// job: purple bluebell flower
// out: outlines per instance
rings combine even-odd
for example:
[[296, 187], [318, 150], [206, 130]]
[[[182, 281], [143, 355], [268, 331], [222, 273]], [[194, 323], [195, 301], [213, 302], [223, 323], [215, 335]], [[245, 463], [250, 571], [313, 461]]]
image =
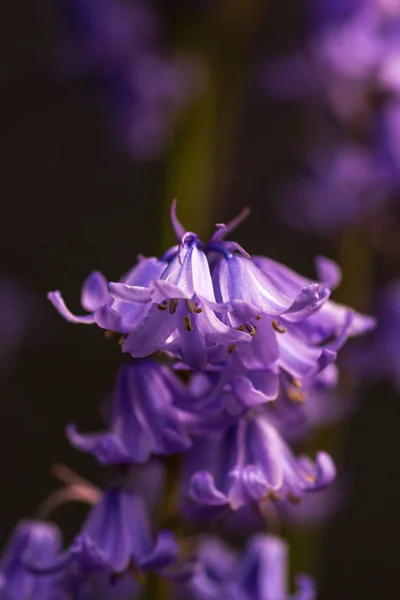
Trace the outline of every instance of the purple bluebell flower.
[[194, 600], [217, 600], [224, 598], [232, 600], [314, 600], [317, 595], [313, 581], [309, 577], [302, 575], [297, 577], [298, 592], [293, 596], [287, 591], [287, 545], [280, 539], [271, 535], [259, 535], [252, 538], [246, 546], [242, 556], [238, 557], [215, 538], [207, 538], [200, 544], [199, 555], [201, 568], [192, 581], [189, 587]]
[[[110, 576], [118, 576], [130, 572], [137, 577], [143, 571], [154, 570], [160, 572], [177, 561], [178, 546], [171, 532], [162, 530], [154, 543], [150, 530], [150, 526], [143, 501], [138, 494], [125, 487], [109, 487], [97, 505], [93, 507], [79, 534], [73, 541], [69, 548], [61, 554], [42, 571], [67, 573], [72, 572], [76, 575], [87, 576], [104, 573]], [[41, 572], [39, 566], [36, 572]]]
[[201, 85], [202, 69], [192, 61], [169, 56], [161, 50], [159, 42], [159, 27], [156, 14], [145, 2], [136, 1], [128, 4], [120, 0], [64, 0], [61, 18], [65, 40], [63, 50], [65, 66], [72, 72], [87, 75], [116, 129], [118, 139], [122, 139], [127, 149], [134, 157], [146, 160], [157, 157], [171, 139], [178, 114], [186, 107]]
[[107, 431], [93, 434], [79, 434], [73, 425], [68, 426], [67, 431], [70, 442], [82, 451], [93, 453], [101, 464], [145, 463], [152, 455], [163, 455], [185, 451], [190, 445], [190, 439], [186, 430], [182, 414], [174, 405], [174, 401], [182, 397], [187, 397], [188, 393], [178, 378], [165, 366], [150, 360], [142, 360], [129, 363], [121, 369], [118, 377]]
[[335, 476], [335, 468], [329, 455], [323, 452], [318, 453], [314, 464], [307, 456], [296, 458], [277, 430], [270, 422], [262, 407], [251, 410], [242, 418], [222, 432], [215, 433], [195, 441], [192, 448], [185, 456], [184, 485], [191, 500], [200, 506], [219, 507], [228, 506], [234, 510], [249, 503], [265, 500], [270, 496], [274, 498], [283, 497], [294, 502], [300, 501], [303, 493], [322, 489], [331, 483]]
[[250, 334], [227, 326], [214, 314], [228, 309], [230, 305], [216, 302], [211, 277], [210, 268], [206, 256], [195, 234], [188, 232], [182, 237], [179, 248], [160, 278], [155, 279], [145, 288], [122, 283], [110, 283], [110, 292], [116, 300], [130, 304], [145, 301], [149, 307], [146, 317], [131, 331], [123, 345], [123, 351], [130, 353], [134, 357], [145, 357], [161, 349], [180, 353], [184, 362], [193, 368], [205, 368], [208, 360], [208, 348], [220, 345], [227, 346], [243, 341], [251, 341]]
[[393, 381], [396, 388], [400, 390], [400, 366], [399, 362], [400, 342], [400, 280], [394, 280], [379, 293], [376, 303], [376, 311], [378, 326], [375, 331], [366, 343], [352, 349], [351, 353], [347, 356], [350, 366], [365, 380], [374, 380], [382, 378]]
[[337, 144], [329, 148], [326, 139], [323, 144], [313, 149], [306, 173], [295, 178], [282, 192], [282, 203], [279, 209], [281, 215], [286, 222], [294, 228], [314, 231], [320, 235], [333, 234], [347, 226], [360, 221], [375, 213], [382, 211], [388, 204], [387, 192], [391, 181], [389, 170], [380, 163], [379, 157], [370, 155], [365, 149], [352, 145]]
[[2, 555], [0, 562], [0, 600], [60, 600], [65, 599], [63, 582], [58, 575], [39, 575], [30, 571], [27, 566], [31, 564], [40, 569], [46, 570], [48, 566], [52, 564], [61, 549], [62, 543], [61, 535], [57, 527], [49, 523], [37, 521], [21, 521], [15, 529]]
[[[292, 397], [305, 394], [298, 389], [304, 384], [308, 389], [314, 390], [315, 377], [335, 360], [338, 351], [349, 337], [359, 336], [373, 329], [375, 325], [375, 319], [358, 313], [343, 305], [327, 300], [319, 309], [301, 320], [293, 322], [284, 314], [278, 319], [273, 319], [267, 314], [263, 314], [261, 318], [248, 322], [256, 333], [251, 344], [238, 344], [231, 354], [229, 363], [221, 370], [219, 380], [216, 374], [204, 376], [204, 384], [200, 392], [194, 391], [198, 399], [193, 406], [218, 412], [225, 408], [231, 414], [238, 414], [249, 407], [276, 399], [280, 390]], [[312, 282], [271, 259], [255, 256], [252, 260], [276, 287], [291, 293], [290, 287], [306, 289]], [[324, 286], [334, 289], [340, 283], [341, 273], [335, 262], [320, 256], [317, 261], [318, 275]], [[210, 382], [207, 387], [207, 376]]]

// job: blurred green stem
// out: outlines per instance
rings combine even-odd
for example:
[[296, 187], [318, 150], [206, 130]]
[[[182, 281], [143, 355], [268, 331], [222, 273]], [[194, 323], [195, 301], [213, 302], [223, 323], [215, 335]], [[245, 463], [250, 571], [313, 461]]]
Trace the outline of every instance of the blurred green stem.
[[167, 160], [166, 171], [166, 192], [162, 241], [164, 248], [174, 242], [168, 215], [171, 200], [176, 197], [178, 201], [178, 213], [181, 220], [188, 229], [196, 231], [202, 238], [207, 236], [213, 224], [215, 208], [223, 202], [230, 169], [238, 140], [243, 102], [248, 79], [252, 72], [252, 49], [258, 25], [262, 20], [260, 13], [265, 4], [262, 0], [233, 1], [220, 0], [215, 9], [197, 20], [192, 20], [179, 30], [179, 47], [190, 56], [199, 58], [199, 64], [204, 63], [204, 89], [184, 119], [175, 144]]

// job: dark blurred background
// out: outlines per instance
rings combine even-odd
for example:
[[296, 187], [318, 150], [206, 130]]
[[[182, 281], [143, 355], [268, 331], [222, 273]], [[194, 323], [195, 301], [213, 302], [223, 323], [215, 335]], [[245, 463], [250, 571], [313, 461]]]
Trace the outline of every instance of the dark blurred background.
[[[20, 517], [29, 517], [57, 484], [50, 472], [53, 463], [64, 463], [96, 483], [102, 478], [93, 460], [71, 449], [64, 435], [65, 424], [74, 420], [82, 430], [90, 430], [100, 423], [99, 405], [112, 388], [116, 371], [122, 360], [118, 347], [95, 328], [68, 325], [45, 299], [48, 290], [61, 289], [70, 309], [79, 313], [80, 282], [95, 268], [114, 281], [132, 265], [138, 253], [149, 255], [160, 253], [166, 234], [166, 208], [173, 195], [178, 195], [178, 212], [188, 227], [205, 234], [214, 222], [226, 221], [246, 206], [251, 206], [252, 213], [235, 237], [249, 252], [263, 253], [311, 276], [314, 256], [322, 253], [337, 259], [339, 254], [333, 241], [287, 228], [280, 220], [276, 208], [278, 184], [288, 176], [308, 134], [308, 123], [296, 106], [276, 103], [258, 89], [257, 78], [262, 61], [293, 48], [305, 29], [304, 7], [299, 1], [254, 3], [257, 12], [246, 20], [232, 10], [227, 22], [231, 25], [212, 40], [206, 22], [213, 7], [199, 1], [191, 6], [182, 2], [159, 3], [165, 40], [188, 48], [198, 42], [210, 60], [218, 94], [210, 127], [220, 124], [212, 145], [213, 187], [208, 197], [197, 197], [204, 172], [204, 158], [187, 150], [194, 133], [188, 133], [189, 112], [177, 127], [167, 150], [152, 160], [137, 160], [113, 142], [90, 76], [63, 77], [59, 51], [62, 27], [59, 10], [50, 2], [5, 3], [0, 24], [0, 42], [3, 61], [0, 78], [2, 236], [1, 240], [0, 277], [17, 287], [23, 335], [14, 349], [12, 331], [0, 352], [6, 356], [12, 346], [12, 360], [1, 362], [0, 451], [3, 487], [0, 538], [3, 543]], [[362, 407], [339, 432], [342, 466], [351, 477], [351, 492], [345, 506], [326, 524], [321, 525], [321, 539], [314, 571], [318, 574], [321, 600], [391, 599], [400, 597], [400, 582], [398, 574], [400, 523], [397, 430], [400, 419], [400, 400], [389, 382], [364, 388]], [[70, 538], [83, 513], [83, 508], [60, 509], [58, 518]], [[173, 177], [180, 154], [187, 152], [193, 183]], [[302, 561], [302, 552], [297, 550], [294, 569], [308, 568], [309, 559]], [[379, 280], [379, 265], [373, 265], [373, 280]]]

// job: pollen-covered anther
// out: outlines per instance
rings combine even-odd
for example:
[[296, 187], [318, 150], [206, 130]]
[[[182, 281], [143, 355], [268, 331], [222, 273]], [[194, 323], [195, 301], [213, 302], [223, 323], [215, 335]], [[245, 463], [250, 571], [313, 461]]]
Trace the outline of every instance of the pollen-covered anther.
[[169, 304], [168, 300], [164, 300], [163, 302], [158, 304], [157, 307], [159, 310], [163, 311], [168, 309]]
[[233, 344], [229, 346], [228, 349], [228, 354], [232, 354], [234, 351], [236, 347], [236, 344]]
[[184, 325], [187, 331], [193, 331], [193, 328], [190, 317], [187, 315], [186, 315], [183, 317]]
[[297, 496], [291, 492], [287, 492], [286, 496], [287, 500], [293, 504], [299, 504], [301, 501], [301, 497]]
[[308, 483], [313, 484], [315, 483], [316, 479], [315, 475], [308, 473], [304, 475], [304, 478]]
[[196, 301], [192, 303], [190, 300], [186, 299], [185, 302], [186, 306], [188, 311], [193, 314], [194, 313], [199, 314], [202, 312], [202, 308], [199, 306], [198, 305]]
[[251, 336], [252, 337], [254, 337], [256, 333], [256, 327], [254, 326], [250, 323], [249, 322], [246, 326], [246, 328], [248, 332]]
[[269, 499], [275, 502], [277, 502], [281, 499], [281, 495], [276, 491], [274, 490], [270, 490], [266, 496], [266, 499]]
[[128, 568], [128, 571], [137, 582], [141, 585], [145, 584], [145, 577], [143, 573], [141, 572], [133, 561], [132, 560]]
[[112, 340], [118, 338], [119, 334], [119, 332], [114, 331], [110, 330], [106, 330], [105, 332], [104, 330], [104, 337], [109, 340]]
[[298, 389], [297, 389], [291, 387], [287, 389], [287, 393], [288, 399], [297, 404], [302, 404], [306, 401], [307, 397], [307, 395], [303, 392]]
[[273, 319], [272, 321], [272, 325], [275, 331], [282, 334], [286, 332], [287, 330], [287, 328], [285, 327], [281, 327], [276, 319]]
[[261, 320], [262, 316], [261, 314], [260, 314], [256, 316], [255, 319], [256, 320]]

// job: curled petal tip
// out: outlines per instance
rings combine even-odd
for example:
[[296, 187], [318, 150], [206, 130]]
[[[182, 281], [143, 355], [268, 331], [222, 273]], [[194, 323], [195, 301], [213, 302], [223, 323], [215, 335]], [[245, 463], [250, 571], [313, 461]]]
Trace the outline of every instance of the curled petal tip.
[[172, 200], [170, 212], [170, 217], [172, 226], [178, 241], [182, 239], [186, 232], [186, 230], [180, 222], [177, 216], [176, 210], [177, 208], [177, 200], [176, 198]]

